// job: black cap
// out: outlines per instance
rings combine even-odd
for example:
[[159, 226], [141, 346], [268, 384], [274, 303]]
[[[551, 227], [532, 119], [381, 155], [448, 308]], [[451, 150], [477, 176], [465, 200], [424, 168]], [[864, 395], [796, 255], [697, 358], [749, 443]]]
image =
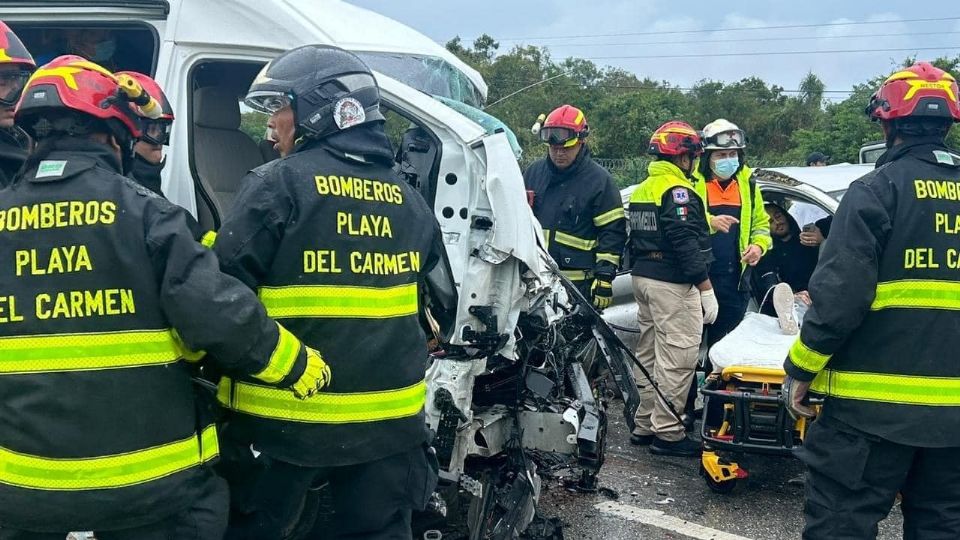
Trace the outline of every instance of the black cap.
[[818, 162], [822, 162], [826, 163], [830, 160], [830, 156], [828, 156], [821, 152], [817, 151], [810, 153], [806, 160], [806, 165], [809, 166], [813, 163]]

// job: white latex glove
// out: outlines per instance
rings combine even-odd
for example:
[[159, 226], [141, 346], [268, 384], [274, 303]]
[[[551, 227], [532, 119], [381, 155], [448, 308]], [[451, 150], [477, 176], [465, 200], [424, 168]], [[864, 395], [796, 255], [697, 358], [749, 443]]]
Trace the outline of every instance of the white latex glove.
[[719, 307], [713, 288], [705, 291], [700, 291], [701, 304], [704, 312], [703, 321], [704, 324], [710, 324], [714, 323], [718, 315]]

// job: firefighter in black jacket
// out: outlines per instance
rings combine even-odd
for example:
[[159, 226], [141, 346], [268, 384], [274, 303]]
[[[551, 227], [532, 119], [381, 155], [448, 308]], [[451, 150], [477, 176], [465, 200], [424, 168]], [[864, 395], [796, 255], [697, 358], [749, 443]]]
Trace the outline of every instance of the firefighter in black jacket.
[[871, 100], [866, 113], [882, 125], [888, 149], [877, 163], [877, 169], [851, 184], [840, 204], [808, 291], [813, 303], [786, 361], [785, 402], [793, 415], [812, 416], [812, 410], [802, 402], [808, 389], [826, 395], [819, 417], [807, 431], [801, 456], [808, 469], [803, 539], [876, 539], [879, 521], [886, 517], [899, 491], [902, 496], [905, 539], [960, 539], [960, 358], [960, 242], [960, 156], [943, 145], [952, 123], [960, 121], [957, 83], [951, 75], [927, 63], [919, 63], [890, 75]]
[[101, 539], [219, 538], [225, 530], [228, 505], [226, 485], [211, 473], [210, 465], [219, 453], [216, 429], [197, 408], [188, 360], [199, 360], [201, 349], [217, 355], [222, 369], [283, 387], [292, 385], [302, 397], [314, 393], [330, 375], [315, 351], [306, 350], [292, 334], [268, 318], [257, 298], [242, 283], [220, 272], [215, 254], [194, 241], [196, 222], [183, 210], [121, 176], [141, 128], [111, 72], [77, 56], [62, 56], [33, 73], [15, 118], [38, 143], [15, 183], [0, 193], [0, 291], [0, 452], [0, 537], [5, 539], [64, 538], [69, 531], [94, 530]]
[[594, 306], [603, 309], [612, 303], [612, 282], [619, 266], [626, 239], [626, 234], [623, 204], [618, 190], [609, 173], [592, 159], [589, 146], [584, 142], [590, 131], [583, 112], [569, 105], [564, 105], [549, 113], [539, 130], [540, 139], [549, 147], [548, 156], [530, 165], [524, 174], [526, 188], [532, 195], [533, 211], [543, 228], [550, 255], [554, 258], [564, 275], [574, 282], [587, 298], [593, 298]]
[[129, 70], [115, 74], [129, 76], [136, 80], [147, 93], [157, 101], [161, 111], [153, 118], [145, 118], [141, 120], [142, 134], [134, 148], [135, 153], [129, 176], [142, 185], [162, 196], [161, 181], [161, 174], [166, 162], [163, 153], [163, 147], [168, 144], [174, 116], [172, 106], [157, 82], [149, 76]]
[[436, 460], [428, 449], [424, 410], [425, 399], [426, 337], [418, 321], [420, 281], [442, 256], [439, 225], [424, 200], [392, 171], [393, 151], [383, 129], [378, 86], [368, 67], [353, 54], [332, 46], [310, 45], [290, 50], [270, 62], [253, 82], [245, 101], [251, 108], [272, 114], [268, 123], [282, 158], [255, 169], [245, 179], [233, 211], [219, 231], [214, 247], [223, 269], [257, 290], [270, 315], [281, 319], [302, 341], [318, 349], [337, 375], [328, 391], [307, 403], [296, 402], [283, 393], [246, 378], [223, 380], [220, 389], [220, 401], [233, 412], [224, 436], [238, 442], [252, 470], [240, 463], [227, 475], [233, 489], [234, 518], [228, 538], [278, 539], [298, 520], [312, 486], [326, 482], [332, 499], [332, 520], [317, 525], [333, 538], [410, 538], [412, 508], [423, 509], [436, 484]]
[[21, 129], [15, 126], [14, 117], [14, 108], [20, 97], [22, 89], [30, 75], [36, 68], [34, 60], [21, 41], [4, 22], [0, 20], [0, 187], [7, 185], [12, 181], [26, 158], [28, 142], [28, 137]]

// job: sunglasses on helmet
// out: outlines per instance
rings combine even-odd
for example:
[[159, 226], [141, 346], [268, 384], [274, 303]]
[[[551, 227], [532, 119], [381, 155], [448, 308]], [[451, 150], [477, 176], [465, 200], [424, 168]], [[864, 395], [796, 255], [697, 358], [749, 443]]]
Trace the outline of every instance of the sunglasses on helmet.
[[279, 92], [266, 91], [262, 92], [257, 92], [249, 94], [244, 101], [247, 106], [257, 111], [269, 114], [273, 114], [285, 107], [290, 106], [292, 102], [291, 97], [287, 94]]
[[167, 120], [151, 120], [147, 119], [142, 121], [143, 123], [141, 139], [149, 143], [163, 146], [169, 144], [169, 140], [171, 129], [171, 122]]
[[733, 147], [740, 147], [745, 146], [745, 135], [743, 131], [739, 130], [720, 132], [712, 137], [707, 138], [707, 142], [708, 146], [717, 146], [722, 148]]
[[6, 71], [0, 73], [0, 104], [7, 106], [13, 106], [18, 101], [22, 91], [30, 77], [30, 73], [26, 71]]
[[539, 135], [542, 142], [551, 146], [571, 147], [576, 145], [580, 138], [580, 134], [571, 129], [562, 127], [545, 127], [540, 130]]

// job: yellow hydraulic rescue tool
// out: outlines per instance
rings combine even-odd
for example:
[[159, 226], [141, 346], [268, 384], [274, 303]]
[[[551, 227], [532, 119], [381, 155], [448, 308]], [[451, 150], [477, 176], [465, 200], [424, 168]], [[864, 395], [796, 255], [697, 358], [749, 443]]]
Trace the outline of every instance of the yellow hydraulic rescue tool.
[[136, 79], [126, 74], [119, 74], [114, 76], [121, 90], [129, 101], [138, 107], [138, 110], [142, 116], [152, 119], [158, 119], [162, 114], [162, 107], [158, 101], [147, 93]]

